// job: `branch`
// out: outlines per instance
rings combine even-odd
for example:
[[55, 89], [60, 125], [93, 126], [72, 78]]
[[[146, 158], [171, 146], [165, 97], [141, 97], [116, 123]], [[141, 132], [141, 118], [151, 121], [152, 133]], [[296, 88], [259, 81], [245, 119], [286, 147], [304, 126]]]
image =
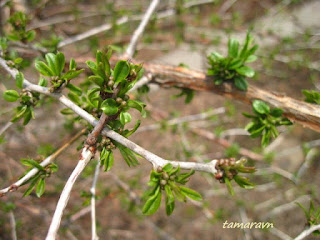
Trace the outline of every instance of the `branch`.
[[[83, 129], [66, 143], [62, 146], [54, 153], [48, 157], [39, 164], [43, 167], [44, 167], [48, 165], [53, 162], [54, 159], [58, 157], [61, 153], [73, 143], [86, 132], [86, 129]], [[27, 181], [34, 176], [39, 172], [39, 169], [38, 168], [34, 168], [31, 170], [23, 177], [16, 182], [12, 184], [8, 187], [1, 190], [0, 191], [0, 197], [5, 195], [6, 193], [15, 191]]]
[[138, 40], [141, 36], [145, 29], [145, 28], [151, 17], [151, 16], [155, 10], [158, 5], [160, 1], [158, 0], [153, 0], [149, 6], [139, 26], [135, 31], [132, 37], [128, 47], [127, 47], [125, 55], [126, 58], [130, 58], [133, 57], [136, 47]]
[[305, 230], [297, 236], [294, 240], [301, 240], [308, 236], [309, 235], [313, 232], [317, 230], [320, 230], [320, 224], [318, 225], [314, 225], [310, 227], [311, 228]]
[[63, 213], [69, 199], [72, 188], [75, 182], [81, 173], [94, 155], [94, 150], [93, 152], [91, 148], [83, 148], [80, 159], [77, 165], [70, 176], [60, 196], [54, 215], [47, 235], [46, 240], [55, 240], [60, 224]]
[[186, 88], [201, 91], [211, 91], [217, 94], [249, 104], [252, 104], [253, 100], [259, 99], [269, 104], [274, 107], [280, 108], [284, 111], [284, 115], [292, 121], [300, 124], [315, 131], [320, 132], [320, 106], [318, 105], [312, 104], [297, 100], [280, 93], [272, 92], [261, 89], [250, 84], [246, 92], [238, 90], [231, 84], [214, 85], [213, 78], [202, 72], [188, 69], [181, 67], [177, 67], [157, 64], [145, 63], [144, 67], [147, 73], [151, 73], [153, 76], [153, 82], [163, 87], [175, 87]]
[[92, 185], [90, 189], [91, 197], [91, 222], [92, 236], [92, 240], [98, 240], [99, 238], [97, 234], [96, 227], [96, 193], [95, 188], [96, 190], [96, 185], [98, 178], [100, 170], [100, 158], [97, 162], [93, 179]]

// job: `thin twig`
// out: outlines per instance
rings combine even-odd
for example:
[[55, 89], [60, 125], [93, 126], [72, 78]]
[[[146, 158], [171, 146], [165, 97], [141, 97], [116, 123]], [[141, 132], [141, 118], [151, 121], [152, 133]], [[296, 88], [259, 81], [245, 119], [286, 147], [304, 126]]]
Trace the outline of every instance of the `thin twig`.
[[318, 225], [314, 225], [310, 227], [311, 228], [305, 230], [297, 236], [294, 240], [301, 240], [313, 233], [314, 231], [319, 230], [320, 230], [320, 224]]
[[[87, 130], [83, 129], [66, 143], [62, 146], [56, 151], [55, 152], [40, 163], [41, 166], [44, 167], [48, 165], [53, 162], [54, 159], [58, 157], [61, 153], [86, 132], [86, 131]], [[10, 192], [15, 191], [21, 186], [28, 180], [34, 176], [39, 172], [39, 169], [38, 168], [34, 168], [31, 170], [23, 177], [16, 182], [12, 184], [8, 187], [1, 190], [0, 191], [0, 196], [2, 196], [7, 193]]]
[[10, 129], [8, 128], [14, 124], [11, 122], [7, 122], [9, 123], [5, 123], [7, 124], [3, 126], [0, 130], [0, 135], [1, 135], [8, 129]]
[[145, 29], [145, 28], [151, 17], [151, 16], [155, 10], [158, 5], [160, 1], [158, 0], [153, 0], [149, 6], [139, 26], [135, 31], [128, 46], [126, 50], [125, 57], [128, 58], [132, 58], [134, 54], [138, 40], [141, 36]]
[[15, 217], [13, 211], [10, 211], [9, 214], [11, 228], [11, 232], [12, 240], [17, 240], [16, 225]]
[[270, 233], [274, 235], [283, 240], [292, 240], [292, 238], [283, 232], [278, 229], [274, 227], [272, 228], [270, 228]]
[[70, 176], [61, 194], [53, 217], [50, 226], [46, 239], [47, 240], [55, 240], [60, 224], [63, 213], [69, 199], [72, 188], [75, 182], [79, 176], [86, 166], [90, 161], [94, 155], [94, 152], [90, 149], [92, 148], [83, 148], [80, 159], [77, 165]]
[[100, 160], [98, 160], [96, 166], [94, 175], [92, 185], [90, 189], [91, 197], [91, 222], [92, 236], [92, 240], [98, 240], [99, 238], [97, 234], [96, 227], [96, 186], [100, 170], [100, 165], [101, 167]]

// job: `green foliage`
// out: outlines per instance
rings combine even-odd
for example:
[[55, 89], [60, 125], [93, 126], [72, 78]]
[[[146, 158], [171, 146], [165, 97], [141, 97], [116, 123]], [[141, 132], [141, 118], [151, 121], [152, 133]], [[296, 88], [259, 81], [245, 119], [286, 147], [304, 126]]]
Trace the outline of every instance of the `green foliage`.
[[306, 90], [302, 90], [302, 92], [305, 96], [305, 101], [309, 103], [320, 104], [320, 93], [316, 91], [310, 90], [311, 91]]
[[51, 53], [46, 54], [45, 57], [46, 63], [42, 61], [35, 61], [35, 67], [40, 74], [46, 77], [49, 77], [51, 85], [50, 91], [53, 92], [58, 90], [64, 83], [70, 92], [77, 95], [81, 95], [82, 91], [81, 89], [71, 84], [69, 81], [79, 76], [85, 69], [76, 70], [76, 64], [74, 59], [70, 59], [69, 70], [63, 73], [65, 66], [65, 57], [63, 53], [59, 52], [57, 54]]
[[143, 214], [147, 215], [151, 215], [156, 212], [159, 208], [161, 203], [162, 193], [163, 191], [165, 195], [166, 214], [170, 216], [173, 212], [175, 207], [175, 199], [185, 202], [187, 197], [197, 201], [201, 201], [202, 199], [201, 195], [195, 191], [186, 187], [180, 186], [185, 184], [189, 181], [189, 177], [194, 174], [194, 169], [187, 173], [180, 173], [180, 167], [176, 168], [173, 167], [172, 164], [168, 163], [163, 168], [159, 167], [156, 171], [152, 169], [150, 176], [150, 180], [147, 184], [153, 189], [149, 189], [145, 194], [146, 199], [147, 198], [146, 202], [142, 210]]
[[[307, 219], [307, 225], [309, 226], [316, 225], [320, 224], [320, 206], [316, 209], [312, 200], [310, 200], [309, 210], [306, 209], [302, 204], [298, 203], [296, 203], [304, 212]], [[313, 232], [313, 235], [320, 235], [320, 230], [317, 230]]]
[[62, 38], [57, 36], [53, 34], [47, 39], [43, 39], [43, 38], [41, 39], [39, 44], [37, 44], [41, 47], [42, 47], [46, 48], [49, 52], [56, 52], [58, 48], [59, 43], [62, 41]]
[[240, 50], [240, 45], [237, 39], [230, 38], [228, 44], [228, 56], [224, 57], [216, 52], [211, 53], [208, 57], [208, 59], [210, 66], [208, 70], [208, 75], [214, 76], [214, 84], [219, 85], [227, 81], [232, 81], [237, 88], [246, 92], [248, 84], [245, 78], [246, 77], [252, 78], [255, 73], [253, 69], [245, 65], [246, 63], [253, 62], [257, 59], [255, 55], [253, 55], [257, 49], [259, 45], [253, 45], [253, 40], [252, 36], [248, 32], [244, 45]]
[[38, 169], [38, 173], [37, 173], [23, 184], [23, 185], [28, 184], [30, 184], [29, 185], [26, 191], [24, 192], [23, 197], [30, 195], [36, 185], [36, 190], [35, 192], [37, 196], [37, 197], [41, 197], [43, 194], [45, 190], [45, 178], [50, 177], [52, 173], [56, 172], [58, 169], [57, 165], [53, 163], [51, 163], [45, 167], [41, 166], [38, 162], [32, 159], [21, 159], [21, 163], [24, 165], [29, 167], [22, 177], [28, 173], [28, 172], [34, 168]]
[[22, 12], [18, 11], [19, 12], [15, 12], [8, 20], [9, 25], [10, 24], [12, 28], [11, 32], [7, 35], [7, 38], [12, 41], [20, 41], [24, 43], [30, 42], [34, 40], [36, 34], [34, 30], [27, 31], [26, 28], [28, 20], [28, 19], [27, 15]]
[[247, 113], [243, 113], [244, 116], [253, 120], [244, 128], [252, 135], [250, 136], [254, 138], [258, 137], [262, 134], [261, 145], [262, 147], [266, 147], [269, 143], [272, 138], [276, 138], [279, 134], [277, 127], [283, 125], [291, 125], [292, 123], [286, 118], [282, 116], [283, 110], [279, 108], [270, 109], [270, 107], [264, 102], [260, 100], [254, 100], [252, 105], [253, 109], [254, 116]]

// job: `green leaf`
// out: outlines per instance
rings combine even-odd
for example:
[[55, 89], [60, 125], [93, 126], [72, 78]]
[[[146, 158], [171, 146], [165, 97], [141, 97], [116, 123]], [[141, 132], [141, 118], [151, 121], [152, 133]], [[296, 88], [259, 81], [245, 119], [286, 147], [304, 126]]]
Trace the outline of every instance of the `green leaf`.
[[55, 54], [51, 53], [47, 53], [45, 56], [45, 58], [47, 62], [50, 69], [51, 69], [55, 76], [59, 76], [60, 74], [60, 73], [57, 66], [56, 61], [57, 61], [56, 58], [57, 58]]
[[167, 163], [163, 168], [163, 171], [168, 172], [172, 170], [173, 169], [173, 165], [171, 163]]
[[31, 183], [25, 192], [24, 191], [23, 197], [25, 197], [29, 195], [30, 195], [30, 194], [34, 188], [40, 176], [41, 175], [36, 175], [33, 179], [32, 177], [32, 181]]
[[17, 108], [18, 111], [11, 121], [11, 122], [15, 122], [22, 118], [25, 113], [27, 109], [27, 105], [23, 105], [23, 106]]
[[196, 171], [192, 170], [188, 173], [183, 173], [175, 177], [175, 181], [181, 184], [184, 184], [188, 182], [188, 178], [194, 174], [195, 172]]
[[247, 81], [243, 78], [241, 77], [237, 77], [236, 79], [235, 77], [234, 83], [237, 88], [243, 91], [246, 91], [248, 86], [248, 85]]
[[47, 87], [48, 83], [46, 79], [42, 77], [40, 77], [38, 84], [38, 85], [43, 87]]
[[40, 178], [40, 180], [38, 182], [36, 190], [36, 194], [39, 199], [43, 194], [45, 190], [45, 180], [44, 178]]
[[45, 171], [45, 168], [40, 165], [39, 163], [32, 159], [21, 159], [22, 164], [28, 166], [30, 166], [36, 168], [41, 171]]
[[121, 82], [129, 75], [130, 69], [128, 62], [124, 60], [118, 61], [114, 69], [114, 82], [116, 83]]
[[252, 189], [254, 188], [254, 184], [250, 183], [249, 179], [238, 175], [235, 175], [234, 178], [235, 182], [237, 182], [237, 183], [241, 188], [248, 189]]
[[143, 207], [142, 212], [143, 214], [147, 215], [151, 215], [155, 213], [158, 209], [160, 206], [161, 202], [161, 198], [162, 194], [160, 188], [160, 186], [158, 186], [153, 196], [152, 196], [148, 199]]
[[72, 101], [78, 105], [81, 105], [82, 103], [80, 99], [76, 94], [70, 93], [69, 92], [68, 96], [70, 99]]
[[94, 108], [98, 108], [99, 104], [99, 100], [101, 99], [99, 94], [100, 88], [95, 88], [88, 90], [87, 95], [87, 96], [89, 104], [93, 106]]
[[119, 150], [124, 159], [128, 165], [129, 167], [138, 165], [139, 163], [133, 151], [116, 142], [114, 142], [114, 143]]
[[104, 113], [109, 116], [115, 115], [118, 111], [119, 110], [117, 106], [118, 105], [114, 99], [109, 98], [109, 99], [104, 100], [101, 105], [101, 108]]
[[36, 35], [36, 33], [33, 29], [32, 31], [28, 31], [27, 34], [27, 41], [29, 42], [33, 41]]
[[95, 72], [97, 69], [97, 64], [95, 62], [91, 61], [86, 61], [87, 66], [95, 73]]
[[202, 201], [202, 196], [197, 192], [193, 190], [183, 186], [180, 186], [181, 193], [189, 198], [194, 200], [197, 201]]
[[228, 190], [231, 195], [234, 196], [235, 194], [234, 190], [230, 181], [227, 177], [224, 177], [224, 180]]
[[33, 108], [30, 106], [29, 106], [26, 111], [24, 115], [24, 118], [23, 125], [27, 125], [31, 119], [31, 118], [35, 119], [34, 114]]
[[173, 194], [172, 191], [168, 185], [165, 185], [166, 199], [165, 198], [166, 206], [166, 213], [168, 216], [172, 214], [174, 210], [175, 206], [175, 199]]
[[253, 55], [250, 55], [246, 60], [245, 62], [248, 63], [253, 62], [257, 60], [257, 56]]
[[66, 109], [62, 109], [60, 112], [61, 114], [66, 115], [71, 115], [75, 113], [70, 109], [68, 108], [64, 108]]
[[94, 82], [96, 84], [101, 87], [103, 87], [104, 81], [105, 80], [101, 77], [96, 75], [92, 75], [94, 76], [91, 76], [88, 78], [89, 80]]
[[254, 76], [255, 73], [253, 69], [247, 66], [245, 66], [235, 69], [238, 73], [244, 76], [249, 77], [250, 77], [250, 78]]
[[282, 116], [283, 112], [283, 110], [279, 108], [275, 108], [270, 111], [270, 115], [277, 118]]
[[74, 59], [72, 57], [70, 60], [69, 66], [69, 70], [76, 70], [77, 66], [77, 65]]
[[254, 100], [252, 106], [253, 104], [253, 108], [257, 113], [262, 114], [268, 114], [270, 113], [270, 109], [269, 105], [268, 105], [264, 102], [260, 100]]
[[73, 93], [79, 96], [83, 95], [82, 94], [82, 90], [78, 87], [77, 87], [74, 85], [70, 83], [69, 82], [66, 86], [66, 88], [67, 88]]
[[140, 125], [141, 121], [139, 120], [138, 120], [133, 129], [129, 131], [130, 130], [126, 130], [123, 132], [123, 136], [128, 137], [134, 133], [138, 128]]
[[43, 75], [48, 77], [53, 76], [55, 76], [54, 72], [43, 62], [41, 61], [36, 61], [35, 66], [35, 67], [39, 73]]
[[14, 102], [18, 100], [19, 98], [19, 93], [17, 91], [13, 90], [8, 90], [4, 92], [3, 95], [4, 99], [9, 102]]
[[236, 58], [238, 55], [239, 45], [239, 41], [237, 39], [231, 38], [230, 38], [228, 42], [228, 55], [231, 57]]
[[146, 110], [145, 112], [144, 108], [146, 105], [145, 103], [134, 100], [128, 100], [128, 107], [138, 109], [136, 110], [140, 111], [142, 117], [145, 117], [146, 115]]
[[120, 121], [122, 125], [124, 125], [130, 122], [131, 120], [131, 115], [127, 112], [121, 112], [120, 115]]
[[248, 130], [250, 133], [252, 138], [255, 138], [261, 135], [266, 126], [265, 125], [261, 125], [263, 126], [256, 128], [252, 128]]
[[79, 76], [84, 70], [85, 69], [80, 69], [82, 70], [70, 70], [63, 75], [62, 74], [61, 79], [70, 80]]
[[104, 171], [109, 171], [113, 165], [114, 161], [114, 159], [113, 152], [109, 150], [105, 150], [107, 149], [105, 148], [104, 147], [100, 154], [100, 161], [101, 159], [103, 166], [104, 164]]
[[233, 70], [238, 68], [242, 66], [243, 64], [242, 60], [240, 59], [233, 59], [230, 63], [228, 69]]
[[16, 79], [16, 86], [20, 89], [24, 88], [23, 87], [24, 76], [23, 73], [19, 72], [16, 76], [15, 81]]
[[64, 71], [65, 63], [65, 57], [63, 53], [59, 52], [58, 52], [56, 56], [56, 67], [59, 74], [62, 73], [63, 69]]

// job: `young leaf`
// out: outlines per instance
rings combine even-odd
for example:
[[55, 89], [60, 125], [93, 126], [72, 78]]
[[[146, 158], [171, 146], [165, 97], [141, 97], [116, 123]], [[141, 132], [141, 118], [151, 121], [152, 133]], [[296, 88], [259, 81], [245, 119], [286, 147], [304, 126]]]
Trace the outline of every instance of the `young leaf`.
[[235, 77], [234, 83], [237, 88], [243, 91], [246, 91], [248, 86], [248, 85], [247, 81], [243, 78], [241, 77], [237, 77], [236, 79]]
[[15, 122], [22, 118], [26, 111], [28, 107], [26, 106], [28, 105], [24, 105], [22, 106], [17, 108], [18, 111], [11, 121], [11, 122]]
[[128, 137], [131, 135], [137, 130], [140, 125], [141, 121], [139, 119], [132, 130], [126, 130], [123, 132], [123, 136]]
[[165, 185], [166, 199], [165, 198], [166, 206], [166, 213], [168, 216], [172, 214], [174, 210], [175, 206], [175, 199], [173, 194], [172, 191], [168, 185]]
[[261, 114], [266, 114], [270, 113], [270, 107], [264, 102], [260, 100], [254, 100], [253, 103], [253, 109], [257, 112]]
[[52, 53], [47, 53], [45, 56], [45, 58], [47, 62], [50, 69], [51, 69], [55, 76], [59, 76], [60, 73], [57, 67], [56, 63], [57, 59], [56, 61], [56, 55]]
[[131, 115], [127, 112], [121, 112], [120, 115], [120, 121], [122, 125], [124, 125], [130, 122], [131, 120]]
[[23, 73], [19, 72], [16, 76], [16, 80], [15, 78], [16, 82], [16, 86], [20, 89], [24, 88], [23, 87], [24, 76]]
[[39, 73], [40, 73], [45, 76], [49, 77], [51, 76], [55, 76], [54, 72], [43, 62], [41, 61], [36, 61], [35, 66], [35, 67]]
[[38, 85], [43, 87], [47, 87], [48, 83], [46, 79], [42, 77], [40, 77], [38, 84]]
[[76, 70], [77, 65], [74, 59], [72, 57], [70, 60], [69, 66], [69, 70]]
[[237, 39], [231, 38], [230, 38], [228, 42], [228, 55], [231, 57], [236, 58], [238, 55], [239, 45], [239, 41]]
[[114, 82], [117, 83], [123, 81], [128, 75], [130, 71], [130, 68], [128, 62], [124, 60], [118, 61], [114, 69]]
[[236, 69], [237, 72], [242, 75], [247, 77], [251, 77], [250, 78], [254, 76], [255, 73], [253, 69], [247, 66], [243, 66], [241, 67]]
[[43, 194], [45, 190], [45, 180], [44, 178], [40, 178], [40, 180], [38, 182], [36, 190], [36, 194], [39, 199]]
[[230, 181], [227, 177], [224, 177], [224, 180], [230, 194], [233, 196], [235, 195], [235, 193]]
[[171, 163], [167, 163], [163, 168], [163, 171], [168, 172], [172, 170], [173, 169], [173, 165]]
[[34, 188], [40, 176], [41, 175], [36, 175], [36, 176], [32, 178], [32, 181], [26, 191], [24, 192], [23, 197], [25, 197], [29, 195], [30, 195], [30, 194]]
[[81, 101], [79, 97], [75, 94], [71, 93], [69, 93], [68, 96], [70, 99], [72, 101], [78, 105], [81, 105]]
[[109, 98], [109, 99], [104, 100], [101, 105], [101, 108], [104, 113], [109, 116], [115, 115], [118, 111], [120, 109], [118, 109], [116, 101], [113, 99]]
[[3, 95], [4, 99], [9, 102], [14, 102], [18, 100], [19, 98], [19, 93], [17, 91], [13, 90], [8, 90], [4, 92]]
[[151, 215], [157, 211], [160, 206], [162, 193], [161, 192], [160, 186], [158, 186], [155, 191], [154, 195], [149, 198], [143, 207], [142, 212], [146, 215]]
[[64, 70], [65, 62], [65, 57], [63, 53], [59, 52], [58, 52], [56, 56], [56, 66], [59, 76], [60, 74]]
[[180, 186], [181, 193], [189, 198], [194, 200], [197, 201], [202, 201], [202, 196], [200, 194], [193, 190], [183, 186]]
[[66, 88], [67, 88], [73, 93], [79, 96], [83, 95], [82, 94], [82, 90], [78, 87], [77, 87], [74, 85], [70, 83], [69, 82], [66, 86]]
[[144, 107], [147, 105], [143, 103], [138, 101], [132, 100], [128, 100], [128, 102], [127, 102], [129, 107], [137, 109], [139, 111], [140, 111], [142, 117], [145, 117], [146, 115], [146, 110], [145, 112]]
[[63, 75], [62, 74], [61, 79], [70, 80], [79, 76], [84, 70], [85, 69], [80, 69], [82, 70], [70, 70]]

